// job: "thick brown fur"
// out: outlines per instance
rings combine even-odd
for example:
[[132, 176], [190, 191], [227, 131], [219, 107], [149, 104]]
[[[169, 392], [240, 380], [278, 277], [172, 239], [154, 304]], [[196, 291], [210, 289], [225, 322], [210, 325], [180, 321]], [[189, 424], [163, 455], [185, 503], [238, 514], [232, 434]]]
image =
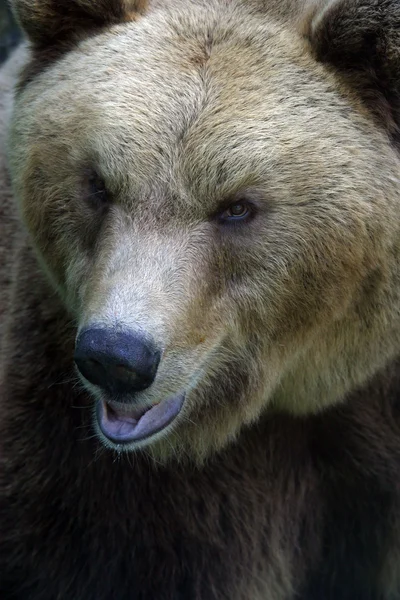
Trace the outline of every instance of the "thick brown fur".
[[76, 37], [77, 33], [100, 28], [135, 19], [145, 8], [147, 0], [43, 0], [39, 1], [21, 0], [13, 3], [14, 11], [19, 22], [26, 31], [36, 47], [48, 46], [52, 44], [58, 44], [68, 39]]
[[19, 82], [20, 87], [25, 85], [46, 67], [50, 65], [64, 54], [77, 45], [81, 39], [95, 34], [111, 25], [134, 20], [144, 11], [147, 4], [146, 0], [86, 0], [50, 0], [35, 2], [27, 0], [12, 3], [15, 15], [22, 28], [28, 33], [32, 42], [32, 58], [26, 65]]
[[314, 21], [307, 21], [313, 24], [309, 33], [317, 58], [336, 69], [351, 86], [356, 87], [370, 109], [377, 117], [380, 122], [386, 123], [388, 130], [393, 137], [394, 141], [399, 142], [400, 112], [399, 100], [400, 96], [400, 65], [398, 60], [400, 44], [400, 18], [397, 3], [386, 0], [376, 0], [372, 2], [368, 0], [349, 0], [345, 2], [331, 2]]
[[[0, 477], [0, 591], [3, 600], [397, 600], [400, 596], [400, 366], [400, 161], [398, 143], [398, 2], [337, 0], [333, 2], [154, 0], [145, 11], [142, 3], [84, 2], [62, 2], [14, 0], [14, 8], [31, 39], [30, 49], [21, 48], [0, 73], [1, 264]], [[184, 389], [187, 399], [175, 425], [145, 444], [124, 448], [108, 443], [94, 425], [93, 407], [101, 392], [81, 384], [72, 361], [77, 331], [94, 322], [146, 330], [164, 351], [152, 388], [137, 395], [143, 407]], [[222, 210], [243, 198], [258, 208], [252, 220], [227, 229], [218, 218]], [[87, 174], [95, 171], [106, 182], [109, 196], [100, 208], [91, 197]], [[6, 168], [5, 129], [9, 119], [12, 89], [22, 68], [7, 145], [15, 202]]]

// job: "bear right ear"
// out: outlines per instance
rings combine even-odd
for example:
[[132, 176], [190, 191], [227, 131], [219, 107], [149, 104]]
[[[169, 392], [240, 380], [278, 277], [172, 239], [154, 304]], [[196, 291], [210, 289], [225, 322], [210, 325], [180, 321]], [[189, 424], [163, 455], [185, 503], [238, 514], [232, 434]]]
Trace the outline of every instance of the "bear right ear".
[[38, 48], [65, 42], [80, 34], [113, 24], [136, 19], [137, 15], [143, 12], [147, 4], [146, 0], [11, 0], [11, 6], [18, 22], [33, 44]]
[[358, 93], [365, 103], [387, 128], [396, 141], [400, 143], [400, 0], [309, 0], [312, 14], [307, 16], [306, 32], [317, 60], [333, 67], [338, 75], [342, 77]]

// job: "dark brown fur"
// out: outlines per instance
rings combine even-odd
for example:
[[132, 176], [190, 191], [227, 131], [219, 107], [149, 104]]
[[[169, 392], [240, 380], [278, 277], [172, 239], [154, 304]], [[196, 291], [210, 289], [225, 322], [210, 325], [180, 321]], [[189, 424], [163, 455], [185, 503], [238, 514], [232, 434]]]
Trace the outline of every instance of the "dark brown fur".
[[400, 111], [400, 25], [399, 8], [396, 2], [389, 0], [347, 0], [340, 2], [335, 2], [328, 8], [320, 21], [309, 34], [318, 59], [327, 64], [331, 65], [343, 76], [349, 87], [357, 89], [370, 109], [376, 114], [380, 123], [386, 123], [390, 134], [399, 143]]
[[16, 16], [22, 27], [26, 29], [33, 43], [33, 56], [20, 75], [19, 86], [21, 90], [38, 74], [42, 72], [66, 53], [83, 38], [97, 33], [112, 25], [137, 18], [144, 11], [147, 4], [146, 0], [119, 1], [99, 0], [92, 2], [85, 0], [48, 0], [40, 3], [22, 2], [14, 3]]
[[[30, 248], [20, 249], [17, 288], [11, 302], [14, 326], [10, 327], [3, 397], [10, 395], [13, 401], [2, 407], [2, 420], [9, 425], [2, 433], [1, 557], [3, 599], [123, 600], [199, 600], [251, 598], [245, 594], [267, 563], [278, 576], [289, 576], [302, 600], [376, 600], [381, 597], [379, 575], [388, 553], [387, 540], [392, 528], [391, 518], [400, 508], [400, 490], [397, 481], [400, 467], [399, 370], [395, 363], [367, 388], [354, 394], [345, 404], [318, 417], [299, 419], [277, 415], [244, 432], [238, 442], [200, 470], [174, 466], [156, 468], [144, 456], [120, 457], [100, 451], [90, 429], [90, 398], [70, 386], [74, 376], [70, 359], [74, 336], [67, 317], [38, 271]], [[25, 298], [23, 311], [18, 298]]]
[[72, 38], [80, 31], [85, 31], [118, 23], [131, 19], [144, 10], [147, 3], [146, 0], [98, 0], [94, 1], [88, 0], [48, 0], [37, 2], [33, 2], [29, 0], [23, 0], [12, 4], [15, 8], [15, 13], [20, 23], [36, 46], [41, 47], [59, 43]]

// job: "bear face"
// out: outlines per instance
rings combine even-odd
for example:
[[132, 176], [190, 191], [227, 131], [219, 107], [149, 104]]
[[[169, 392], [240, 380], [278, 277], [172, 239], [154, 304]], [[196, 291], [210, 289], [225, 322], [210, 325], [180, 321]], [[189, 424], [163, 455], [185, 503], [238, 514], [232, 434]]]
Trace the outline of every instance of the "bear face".
[[[368, 83], [368, 93], [336, 64], [329, 33], [347, 3], [331, 3], [320, 12], [285, 23], [255, 4], [216, 2], [154, 3], [140, 17], [125, 6], [98, 29], [92, 15], [80, 22], [79, 36], [66, 48], [73, 27], [59, 25], [58, 9], [32, 16], [26, 2], [15, 2], [16, 11], [33, 41], [31, 75], [22, 80], [16, 99], [9, 149], [14, 188], [37, 253], [77, 326], [77, 345], [86, 352], [82, 381], [96, 403], [94, 422], [99, 438], [111, 448], [129, 451], [144, 447], [158, 460], [191, 457], [200, 461], [232, 440], [244, 426], [257, 420], [263, 411], [285, 410], [297, 414], [312, 413], [339, 401], [398, 352], [399, 225], [398, 200], [400, 189], [398, 149], [395, 142], [396, 114], [387, 96]], [[37, 70], [44, 53], [55, 48], [50, 22], [64, 44], [54, 60]], [[129, 353], [136, 343], [140, 357], [132, 375], [121, 356], [123, 342]], [[103, 357], [116, 349], [118, 355], [112, 365], [112, 383], [102, 380]], [[150, 360], [148, 384], [136, 385], [131, 382]], [[87, 353], [95, 342], [102, 346], [96, 355]], [[354, 58], [353, 72], [365, 79]]]

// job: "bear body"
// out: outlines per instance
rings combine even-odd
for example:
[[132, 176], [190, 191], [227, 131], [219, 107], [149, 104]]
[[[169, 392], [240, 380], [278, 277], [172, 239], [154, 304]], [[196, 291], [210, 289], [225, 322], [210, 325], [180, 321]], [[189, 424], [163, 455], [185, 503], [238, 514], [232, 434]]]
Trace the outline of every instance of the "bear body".
[[397, 34], [400, 12], [396, 1], [273, 2], [209, 0], [69, 2], [14, 0], [14, 10], [30, 41], [7, 62], [0, 75], [1, 208], [0, 535], [0, 587], [3, 600], [390, 600], [400, 598], [400, 366], [400, 219], [399, 93], [400, 55]]

